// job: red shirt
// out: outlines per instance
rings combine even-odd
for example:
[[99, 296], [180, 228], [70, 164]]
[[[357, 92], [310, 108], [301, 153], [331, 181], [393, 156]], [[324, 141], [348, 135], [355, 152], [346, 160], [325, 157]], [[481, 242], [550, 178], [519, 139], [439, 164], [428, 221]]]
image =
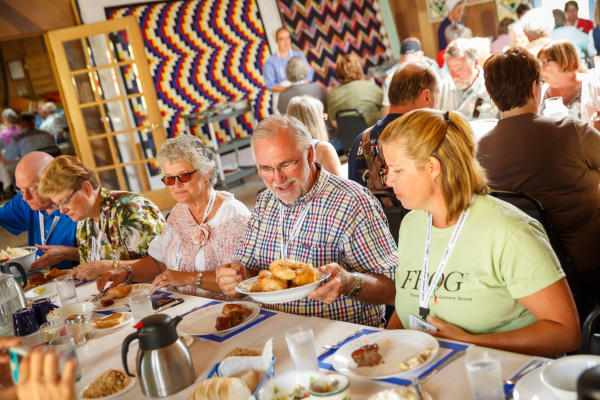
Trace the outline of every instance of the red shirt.
[[578, 19], [577, 22], [576, 27], [581, 30], [582, 30], [587, 34], [592, 28], [593, 30], [593, 25], [592, 21], [585, 19]]

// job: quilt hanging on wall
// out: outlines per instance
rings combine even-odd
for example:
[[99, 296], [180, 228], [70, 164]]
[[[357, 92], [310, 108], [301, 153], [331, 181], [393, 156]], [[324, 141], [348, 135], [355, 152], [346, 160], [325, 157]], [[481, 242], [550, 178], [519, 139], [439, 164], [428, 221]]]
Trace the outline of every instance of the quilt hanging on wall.
[[338, 56], [354, 52], [362, 58], [365, 72], [368, 67], [378, 65], [392, 58], [390, 42], [384, 27], [378, 0], [323, 0], [319, 1], [305, 0], [278, 0], [283, 23], [292, 34], [292, 39], [295, 46], [303, 51], [315, 73], [314, 80], [319, 81], [326, 86], [335, 86], [338, 82], [335, 75], [335, 64]]
[[[163, 120], [167, 123], [168, 136], [173, 137], [186, 131], [187, 127], [183, 116], [205, 110], [211, 106], [230, 101], [253, 99], [255, 112], [253, 116], [248, 113], [231, 120], [222, 121], [215, 128], [218, 141], [223, 142], [235, 137], [244, 137], [252, 132], [253, 117], [260, 121], [269, 114], [270, 96], [265, 87], [260, 68], [269, 55], [269, 51], [256, 0], [175, 0], [105, 8], [107, 20], [133, 14], [138, 19], [143, 37], [150, 69], [153, 77]], [[208, 127], [195, 126], [193, 133], [208, 140]], [[111, 37], [118, 48], [118, 34]]]

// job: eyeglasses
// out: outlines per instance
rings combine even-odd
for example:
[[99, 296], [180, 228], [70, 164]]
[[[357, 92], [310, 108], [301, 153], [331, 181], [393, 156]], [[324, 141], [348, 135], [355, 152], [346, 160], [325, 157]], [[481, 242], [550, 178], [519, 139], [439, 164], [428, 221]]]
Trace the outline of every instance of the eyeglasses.
[[62, 208], [68, 205], [73, 197], [74, 195], [79, 189], [75, 190], [73, 190], [71, 194], [65, 199], [59, 202], [55, 203], [56, 207], [58, 208]]
[[274, 168], [270, 167], [262, 166], [258, 168], [258, 172], [264, 177], [272, 177], [276, 169], [280, 173], [287, 174], [293, 171], [293, 170], [296, 165], [300, 161], [301, 157], [300, 157], [294, 161], [285, 162]]
[[170, 186], [175, 184], [176, 180], [179, 180], [180, 183], [185, 183], [189, 182], [192, 178], [192, 175], [198, 170], [194, 170], [190, 172], [186, 172], [176, 176], [164, 176], [160, 179], [165, 185]]
[[38, 185], [36, 184], [32, 186], [24, 189], [21, 189], [17, 187], [15, 189], [16, 192], [25, 195], [26, 192], [30, 197], [36, 196], [35, 195], [39, 193], [37, 191]]

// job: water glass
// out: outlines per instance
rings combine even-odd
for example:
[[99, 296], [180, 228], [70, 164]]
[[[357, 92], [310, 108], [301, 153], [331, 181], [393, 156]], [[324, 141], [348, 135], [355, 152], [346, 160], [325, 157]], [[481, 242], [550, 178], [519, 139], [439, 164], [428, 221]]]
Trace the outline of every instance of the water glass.
[[316, 350], [314, 340], [313, 330], [304, 326], [297, 326], [285, 332], [285, 338], [294, 366], [295, 370], [310, 370], [317, 371], [319, 370]]
[[78, 301], [74, 282], [72, 275], [68, 274], [55, 279], [58, 295], [62, 306], [69, 304], [74, 303]]
[[70, 335], [66, 335], [49, 342], [49, 348], [57, 353], [59, 360], [59, 372], [62, 374], [66, 361], [71, 357], [75, 358], [76, 364], [76, 380], [78, 381], [82, 378], [81, 367], [77, 355], [74, 339]]
[[68, 327], [64, 324], [62, 320], [58, 319], [51, 319], [45, 323], [40, 326], [41, 335], [45, 342], [51, 342], [63, 336], [68, 335]]
[[502, 374], [500, 362], [497, 356], [488, 350], [481, 348], [473, 347], [467, 350], [465, 361], [466, 370], [474, 400], [504, 400], [504, 393], [502, 379]]
[[151, 299], [151, 295], [148, 293], [144, 293], [135, 295], [129, 297], [129, 306], [131, 310], [134, 322], [137, 322], [149, 315], [153, 314], [153, 311]]

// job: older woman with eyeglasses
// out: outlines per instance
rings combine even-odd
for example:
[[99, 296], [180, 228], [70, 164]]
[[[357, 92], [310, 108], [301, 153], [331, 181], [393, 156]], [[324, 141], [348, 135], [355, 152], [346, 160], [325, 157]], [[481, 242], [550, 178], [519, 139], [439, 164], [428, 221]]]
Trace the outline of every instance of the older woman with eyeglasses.
[[146, 256], [150, 242], [161, 233], [166, 221], [157, 206], [141, 195], [122, 191], [111, 191], [98, 185], [95, 173], [74, 156], [58, 156], [46, 166], [40, 178], [38, 191], [43, 197], [50, 198], [59, 210], [78, 223], [76, 237], [78, 252], [73, 254], [82, 264], [74, 269], [74, 275], [80, 279], [95, 279], [107, 270], [121, 267], [128, 271], [133, 261]]
[[[215, 191], [213, 186], [216, 181], [216, 163], [214, 153], [202, 143], [199, 138], [189, 135], [182, 135], [176, 138], [170, 139], [161, 147], [157, 157], [158, 162], [164, 175], [162, 179], [177, 203], [169, 215], [166, 228], [160, 235], [150, 243], [149, 255], [131, 266], [132, 272], [130, 278], [136, 281], [151, 282], [155, 287], [176, 286], [184, 293], [216, 298], [224, 298], [215, 279], [215, 267], [229, 262], [237, 249], [250, 214], [247, 208], [230, 193], [222, 191]], [[117, 269], [106, 272], [97, 282], [98, 289], [102, 290], [108, 281], [113, 281], [112, 286], [124, 281], [129, 277], [127, 271]]]

